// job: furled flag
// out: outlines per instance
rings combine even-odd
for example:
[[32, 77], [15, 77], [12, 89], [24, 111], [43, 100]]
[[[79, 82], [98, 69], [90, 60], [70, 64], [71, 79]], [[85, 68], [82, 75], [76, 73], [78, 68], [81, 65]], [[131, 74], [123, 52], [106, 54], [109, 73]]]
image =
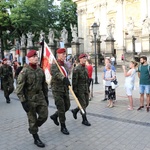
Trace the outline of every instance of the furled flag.
[[53, 62], [55, 58], [51, 50], [45, 42], [44, 41], [42, 53], [41, 56], [42, 54], [41, 59], [41, 66], [44, 71], [46, 77], [46, 81], [48, 85], [49, 85], [51, 81], [51, 77], [50, 70], [51, 65]]

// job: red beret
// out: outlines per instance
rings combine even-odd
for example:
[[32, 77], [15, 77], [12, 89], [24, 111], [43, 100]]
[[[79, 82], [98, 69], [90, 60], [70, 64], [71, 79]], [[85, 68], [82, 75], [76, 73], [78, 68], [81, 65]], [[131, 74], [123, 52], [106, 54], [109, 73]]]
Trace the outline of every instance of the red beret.
[[66, 52], [66, 49], [64, 48], [59, 48], [56, 52], [60, 54]]
[[27, 55], [28, 59], [29, 58], [33, 56], [37, 55], [37, 54], [36, 50], [30, 50]]
[[5, 58], [4, 57], [3, 61], [7, 61], [9, 59]]
[[86, 57], [88, 56], [85, 54], [80, 54], [79, 59]]

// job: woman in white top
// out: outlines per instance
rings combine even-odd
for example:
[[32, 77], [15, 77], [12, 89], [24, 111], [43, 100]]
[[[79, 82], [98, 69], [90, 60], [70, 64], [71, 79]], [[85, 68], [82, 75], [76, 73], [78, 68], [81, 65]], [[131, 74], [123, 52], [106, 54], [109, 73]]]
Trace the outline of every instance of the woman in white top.
[[111, 81], [115, 79], [116, 77], [115, 73], [111, 68], [111, 64], [107, 64], [106, 67], [106, 71], [104, 76], [105, 84], [105, 93], [108, 98], [108, 102], [109, 101], [107, 106], [111, 108], [113, 107], [113, 101], [115, 97], [115, 91], [116, 90], [112, 89], [111, 85]]
[[126, 71], [125, 66], [122, 66], [124, 74], [125, 78], [126, 76], [125, 81], [125, 85], [126, 93], [128, 97], [129, 101], [129, 105], [128, 110], [133, 110], [133, 103], [132, 92], [134, 88], [134, 83], [135, 79], [136, 69], [135, 69], [137, 65], [137, 63], [133, 61], [131, 61], [129, 65], [129, 69], [130, 67], [129, 71]]

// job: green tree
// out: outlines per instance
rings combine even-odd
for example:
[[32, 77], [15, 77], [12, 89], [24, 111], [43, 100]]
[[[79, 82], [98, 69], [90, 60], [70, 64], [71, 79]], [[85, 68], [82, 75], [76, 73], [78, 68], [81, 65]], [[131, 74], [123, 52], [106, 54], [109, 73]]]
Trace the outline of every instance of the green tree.
[[64, 26], [67, 29], [68, 33], [68, 41], [71, 42], [72, 38], [71, 33], [70, 24], [74, 25], [75, 23], [77, 26], [77, 15], [76, 11], [77, 9], [77, 5], [73, 2], [71, 1], [73, 0], [63, 0], [61, 3], [59, 13], [59, 19], [58, 26], [58, 30], [61, 31]]
[[40, 31], [42, 30], [47, 33], [49, 28], [52, 27], [53, 27], [54, 22], [57, 20], [57, 7], [55, 6], [53, 6], [53, 0], [19, 0], [21, 1], [17, 1], [17, 2], [11, 10], [11, 19], [12, 23], [15, 28], [17, 32], [16, 32], [18, 37], [21, 37], [22, 33], [26, 33], [29, 31], [30, 31], [35, 34], [35, 36], [34, 40], [37, 41], [39, 36]]
[[[0, 37], [2, 45], [1, 47], [2, 51], [5, 49], [9, 49], [11, 48], [9, 44], [8, 45], [8, 40], [13, 42], [12, 43], [14, 44], [14, 40], [15, 38], [19, 38], [19, 40], [23, 33], [25, 34], [29, 31], [31, 31], [35, 36], [34, 41], [38, 41], [39, 35], [41, 30], [47, 34], [48, 34], [49, 28], [51, 28], [56, 31], [54, 32], [58, 39], [60, 36], [60, 32], [64, 26], [68, 31], [69, 42], [71, 42], [72, 36], [71, 38], [71, 33], [70, 24], [77, 24], [76, 4], [74, 3], [70, 0], [63, 0], [60, 7], [58, 6], [54, 6], [53, 3], [54, 0], [11, 0], [7, 1], [5, 0], [1, 0], [0, 5]], [[9, 15], [8, 10], [10, 10], [10, 14]], [[8, 37], [8, 31], [10, 32]]]
[[4, 49], [8, 49], [8, 47], [7, 40], [11, 38], [8, 37], [7, 31], [9, 30], [12, 30], [11, 21], [9, 15], [8, 8], [9, 10], [11, 6], [12, 6], [10, 2], [6, 2], [5, 0], [1, 0], [0, 5], [0, 32], [1, 48], [1, 54], [3, 59], [4, 55]]

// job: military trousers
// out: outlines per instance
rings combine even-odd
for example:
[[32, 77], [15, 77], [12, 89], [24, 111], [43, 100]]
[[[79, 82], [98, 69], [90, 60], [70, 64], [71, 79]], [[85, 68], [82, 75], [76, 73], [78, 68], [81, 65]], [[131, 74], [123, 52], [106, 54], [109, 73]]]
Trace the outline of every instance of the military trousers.
[[4, 94], [5, 98], [9, 97], [9, 95], [13, 92], [14, 88], [13, 84], [13, 80], [6, 80], [8, 81], [3, 80], [2, 82], [2, 86], [4, 91]]
[[57, 112], [59, 119], [60, 123], [65, 123], [66, 117], [65, 116], [65, 112], [67, 112], [68, 111], [70, 107], [70, 103], [69, 92], [63, 93], [65, 92], [54, 92], [53, 90], [52, 94], [53, 92], [54, 101], [55, 99], [55, 104], [57, 108]]
[[28, 113], [27, 113], [29, 125], [29, 132], [32, 134], [36, 134], [38, 131], [38, 127], [39, 127], [47, 120], [48, 116], [48, 106], [44, 105], [37, 104], [32, 102], [33, 103], [28, 103], [30, 109]]
[[83, 109], [85, 110], [86, 108], [89, 104], [89, 93], [83, 93], [82, 91], [78, 91], [77, 95], [76, 95]]

